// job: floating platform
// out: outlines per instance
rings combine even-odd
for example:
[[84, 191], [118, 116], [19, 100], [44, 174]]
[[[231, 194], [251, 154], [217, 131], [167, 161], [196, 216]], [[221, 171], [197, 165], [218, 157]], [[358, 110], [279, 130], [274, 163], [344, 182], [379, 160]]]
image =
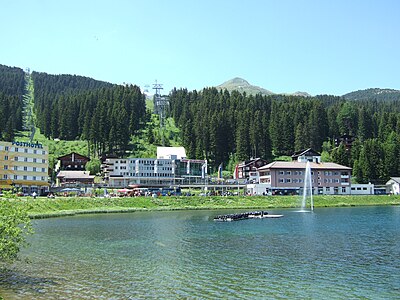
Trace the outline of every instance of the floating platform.
[[214, 217], [214, 221], [223, 222], [237, 221], [242, 220], [260, 218], [279, 218], [284, 216], [282, 215], [272, 215], [265, 211], [255, 211], [253, 212], [238, 213], [234, 214], [218, 215]]

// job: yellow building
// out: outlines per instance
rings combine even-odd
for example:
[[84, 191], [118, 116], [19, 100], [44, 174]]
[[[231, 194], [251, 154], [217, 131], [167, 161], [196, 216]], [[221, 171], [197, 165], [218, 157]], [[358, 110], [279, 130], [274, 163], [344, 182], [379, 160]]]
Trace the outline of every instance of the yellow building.
[[30, 194], [34, 192], [38, 194], [42, 194], [47, 191], [49, 186], [48, 179], [48, 156], [49, 154], [47, 146], [44, 146], [38, 142], [34, 143], [19, 141], [8, 142], [0, 141], [0, 189], [7, 188], [5, 189], [15, 188], [26, 194]]

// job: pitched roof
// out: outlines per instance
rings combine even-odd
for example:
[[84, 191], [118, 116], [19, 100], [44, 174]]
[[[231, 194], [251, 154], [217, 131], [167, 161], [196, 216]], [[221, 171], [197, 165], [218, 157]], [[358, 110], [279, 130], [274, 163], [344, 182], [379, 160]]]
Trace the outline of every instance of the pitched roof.
[[302, 150], [295, 152], [292, 156], [292, 158], [295, 158], [299, 156], [304, 155], [309, 152], [312, 156], [320, 156], [321, 154], [311, 148], [309, 148], [307, 149]]
[[[276, 169], [305, 169], [306, 167], [306, 162], [290, 161], [276, 161], [261, 167], [257, 170]], [[310, 165], [311, 169], [319, 169], [340, 170], [351, 170], [351, 168], [331, 162], [321, 163], [310, 162]]]
[[65, 158], [71, 156], [71, 157], [76, 155], [76, 156], [84, 158], [88, 160], [89, 162], [90, 160], [90, 158], [75, 152], [72, 152], [70, 153], [59, 157], [56, 159], [61, 160], [63, 158]]
[[395, 182], [400, 184], [400, 177], [391, 177], [389, 181], [390, 182], [392, 180]]
[[77, 179], [94, 179], [95, 177], [94, 175], [90, 175], [90, 172], [88, 171], [75, 171], [62, 170], [64, 171], [60, 171], [57, 175], [57, 178]]
[[243, 167], [245, 167], [257, 162], [260, 161], [265, 164], [267, 161], [265, 159], [259, 158], [252, 158], [252, 159], [245, 161], [242, 162], [238, 164], [238, 166]]

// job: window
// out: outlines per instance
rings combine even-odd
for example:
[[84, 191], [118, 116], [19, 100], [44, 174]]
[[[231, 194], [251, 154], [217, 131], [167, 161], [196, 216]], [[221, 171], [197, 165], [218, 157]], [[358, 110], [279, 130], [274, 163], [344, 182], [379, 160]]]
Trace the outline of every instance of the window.
[[8, 170], [8, 165], [4, 165], [4, 170]]
[[16, 175], [14, 175], [14, 179], [18, 179], [18, 176]]
[[36, 181], [36, 176], [33, 176], [33, 180]]
[[19, 148], [15, 148], [15, 152], [19, 152]]
[[284, 175], [284, 171], [279, 171], [279, 175]]
[[342, 193], [346, 193], [346, 188], [344, 187], [342, 187]]
[[45, 151], [43, 149], [42, 154], [43, 155], [45, 155]]
[[25, 165], [24, 167], [24, 171], [27, 171], [27, 167]]
[[9, 147], [7, 146], [5, 146], [5, 151], [9, 151]]
[[285, 181], [287, 183], [291, 183], [291, 178], [286, 178]]
[[4, 174], [3, 177], [3, 179], [8, 179], [8, 175], [6, 174]]
[[13, 158], [15, 159], [13, 160], [18, 161], [18, 157], [17, 156]]
[[284, 179], [282, 178], [280, 178], [279, 181], [280, 183], [284, 183]]
[[27, 180], [27, 176], [25, 174], [23, 177], [23, 180]]
[[33, 162], [36, 163], [37, 159], [35, 158], [33, 158]]
[[24, 162], [28, 162], [28, 158], [26, 156], [24, 159]]
[[35, 154], [37, 154], [37, 150], [36, 149], [32, 152]]
[[42, 159], [42, 163], [45, 163], [45, 159]]
[[14, 171], [18, 171], [18, 166], [14, 166]]
[[28, 153], [28, 149], [26, 147], [24, 150], [25, 153]]
[[287, 175], [291, 175], [291, 171], [286, 171], [285, 174]]
[[41, 181], [45, 181], [45, 177], [43, 175], [41, 178]]
[[36, 167], [33, 167], [33, 172], [36, 172]]
[[44, 172], [45, 172], [45, 168], [42, 168], [41, 171]]

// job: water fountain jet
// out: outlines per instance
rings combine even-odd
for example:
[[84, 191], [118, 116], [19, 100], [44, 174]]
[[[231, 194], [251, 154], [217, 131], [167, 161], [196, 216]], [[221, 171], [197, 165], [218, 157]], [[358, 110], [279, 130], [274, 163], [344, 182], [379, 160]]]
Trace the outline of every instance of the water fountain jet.
[[302, 198], [301, 211], [306, 211], [307, 199], [309, 196], [310, 200], [310, 208], [312, 212], [314, 210], [313, 197], [313, 190], [311, 174], [311, 165], [309, 161], [307, 161], [305, 170], [304, 183], [303, 193]]

